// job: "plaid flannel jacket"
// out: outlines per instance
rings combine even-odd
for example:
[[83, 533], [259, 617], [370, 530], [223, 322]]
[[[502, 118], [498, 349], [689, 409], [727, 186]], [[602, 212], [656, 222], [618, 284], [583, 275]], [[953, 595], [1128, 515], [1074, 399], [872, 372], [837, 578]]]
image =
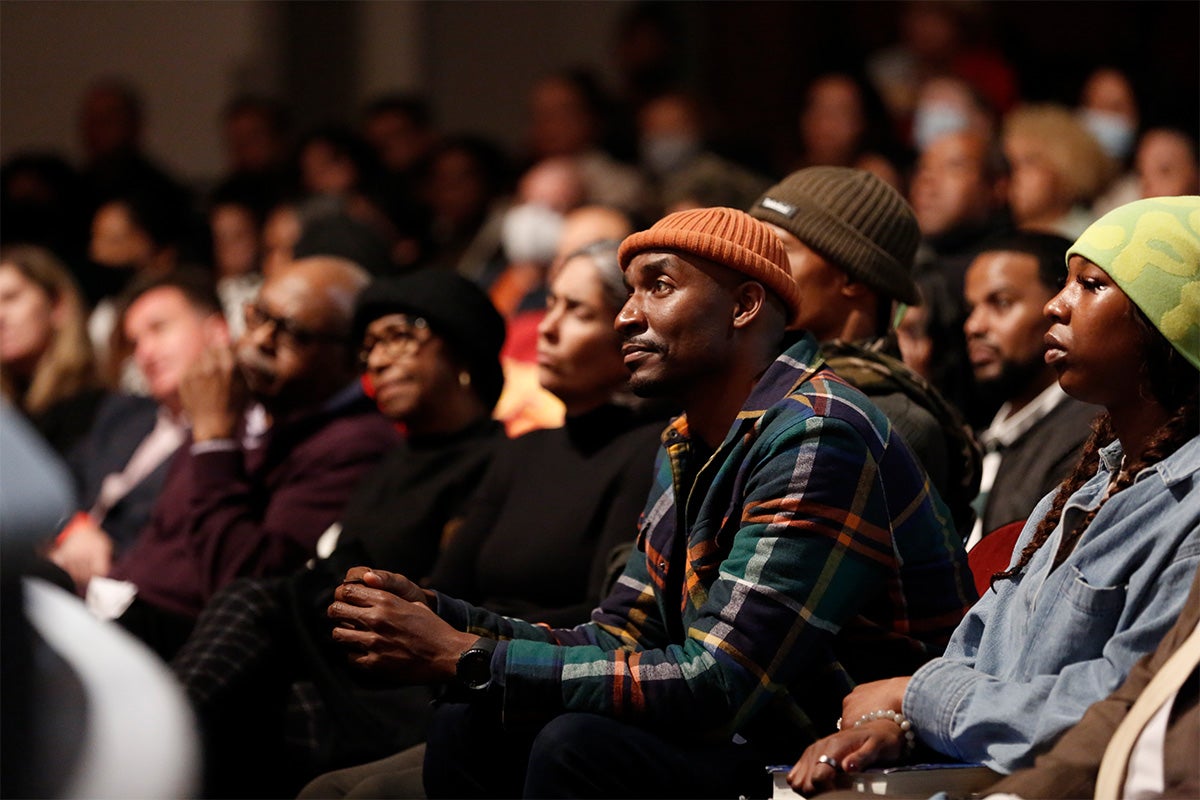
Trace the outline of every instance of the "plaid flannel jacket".
[[[553, 629], [499, 616], [440, 595], [437, 612], [458, 628], [503, 639], [491, 662], [506, 721], [537, 720], [566, 711], [599, 713], [679, 735], [726, 739], [736, 734], [786, 754], [798, 753], [813, 737], [831, 732], [843, 697], [857, 681], [904, 674], [940, 652], [975, 596], [965, 554], [948, 513], [906, 445], [872, 403], [822, 365], [814, 339], [805, 334], [766, 370], [721, 446], [698, 471], [684, 469], [691, 450], [684, 416], [664, 431], [654, 487], [639, 524], [637, 547], [616, 586], [587, 623], [572, 629]], [[677, 536], [687, 537], [684, 564], [673, 558]], [[703, 492], [679, 485], [684, 474], [695, 474]], [[682, 585], [678, 593], [667, 597], [665, 587]], [[682, 568], [682, 580], [667, 577]]]

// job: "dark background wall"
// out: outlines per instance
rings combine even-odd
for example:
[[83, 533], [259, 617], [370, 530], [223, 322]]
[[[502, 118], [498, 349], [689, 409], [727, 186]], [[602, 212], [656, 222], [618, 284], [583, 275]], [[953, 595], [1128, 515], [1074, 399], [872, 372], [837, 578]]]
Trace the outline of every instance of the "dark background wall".
[[[238, 91], [257, 90], [282, 96], [292, 104], [301, 123], [350, 118], [368, 97], [386, 88], [428, 92], [444, 130], [484, 133], [513, 150], [521, 148], [525, 93], [538, 75], [567, 66], [584, 65], [614, 88], [621, 80], [614, 53], [617, 24], [633, 4], [625, 0], [401, 2], [268, 2], [236, 0], [209, 3], [98, 0], [94, 2], [0, 3], [0, 156], [37, 146], [75, 154], [74, 110], [80, 92], [93, 77], [115, 72], [143, 86], [149, 111], [149, 148], [186, 177], [202, 181], [221, 169], [216, 117], [223, 102]], [[765, 161], [786, 150], [794, 136], [797, 111], [805, 84], [822, 71], [857, 67], [869, 52], [896, 41], [900, 2], [678, 2], [665, 5], [680, 35], [676, 69], [683, 82], [710, 95], [721, 134], [731, 149]], [[1024, 99], [1073, 102], [1084, 76], [1098, 64], [1115, 64], [1133, 75], [1149, 121], [1167, 120], [1196, 131], [1200, 111], [1200, 2], [982, 2], [981, 36], [999, 48], [1015, 67]]]

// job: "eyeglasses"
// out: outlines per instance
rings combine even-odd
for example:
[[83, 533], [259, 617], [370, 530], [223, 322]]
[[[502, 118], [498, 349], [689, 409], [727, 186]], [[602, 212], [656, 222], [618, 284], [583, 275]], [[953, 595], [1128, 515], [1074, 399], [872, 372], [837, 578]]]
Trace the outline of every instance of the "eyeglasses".
[[390, 322], [388, 326], [377, 332], [369, 333], [365, 336], [359, 355], [360, 362], [365, 369], [371, 354], [377, 347], [381, 347], [385, 358], [394, 359], [414, 355], [431, 337], [432, 333], [426, 320], [419, 317], [407, 317], [398, 314], [394, 322]]
[[277, 342], [287, 348], [303, 348], [317, 342], [340, 343], [345, 341], [345, 336], [338, 334], [311, 330], [290, 319], [271, 314], [255, 303], [246, 303], [243, 308], [245, 324], [248, 332], [254, 332], [267, 324], [271, 325]]

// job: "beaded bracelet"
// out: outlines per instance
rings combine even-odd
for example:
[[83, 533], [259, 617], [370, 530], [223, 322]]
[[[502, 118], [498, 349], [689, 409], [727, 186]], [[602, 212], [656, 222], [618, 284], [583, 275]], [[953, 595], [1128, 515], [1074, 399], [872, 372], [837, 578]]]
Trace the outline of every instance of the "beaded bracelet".
[[[866, 723], [880, 719], [888, 719], [897, 724], [904, 736], [905, 748], [905, 755], [911, 754], [916, 744], [916, 736], [915, 731], [910, 720], [901, 713], [890, 709], [880, 709], [863, 714], [852, 726], [856, 728]], [[838, 729], [841, 729], [839, 718], [838, 723]]]

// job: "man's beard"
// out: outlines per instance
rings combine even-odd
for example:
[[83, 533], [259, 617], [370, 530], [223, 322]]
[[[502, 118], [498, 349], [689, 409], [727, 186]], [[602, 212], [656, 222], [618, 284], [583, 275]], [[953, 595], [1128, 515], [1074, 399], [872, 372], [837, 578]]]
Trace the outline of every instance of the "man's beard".
[[979, 387], [993, 393], [1006, 402], [1024, 391], [1043, 372], [1045, 365], [1042, 357], [1021, 362], [1011, 361], [1004, 361], [999, 374], [993, 378], [977, 381]]

